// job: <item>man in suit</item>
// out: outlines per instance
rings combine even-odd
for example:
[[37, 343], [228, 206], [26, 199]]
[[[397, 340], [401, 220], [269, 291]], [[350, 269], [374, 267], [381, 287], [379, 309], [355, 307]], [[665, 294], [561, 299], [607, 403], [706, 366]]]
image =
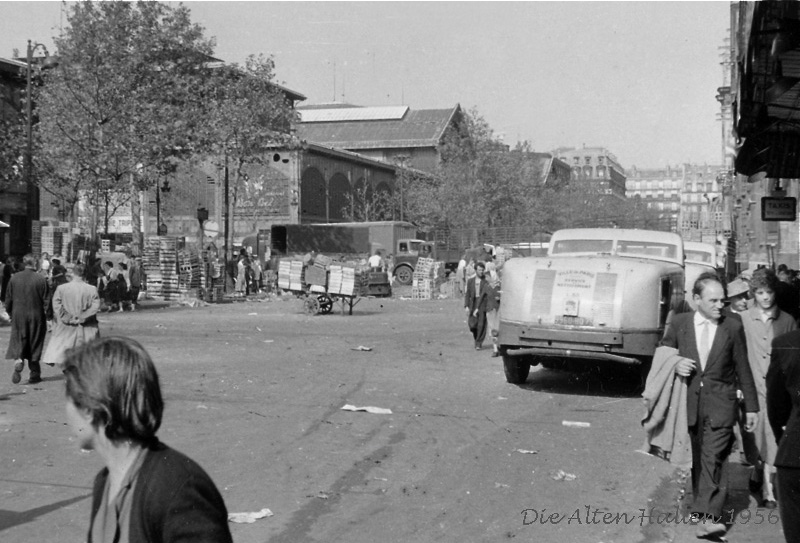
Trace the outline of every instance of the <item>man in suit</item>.
[[482, 260], [475, 264], [475, 269], [476, 275], [467, 281], [464, 304], [466, 312], [468, 316], [468, 324], [474, 338], [475, 349], [480, 350], [486, 335], [487, 327], [487, 319], [486, 314], [489, 309], [490, 298], [494, 296], [493, 290], [485, 275], [485, 264]]
[[766, 377], [768, 419], [778, 445], [774, 463], [777, 470], [777, 491], [778, 505], [786, 543], [800, 541], [800, 330], [795, 330], [774, 338], [772, 345], [769, 368]]
[[686, 359], [677, 364], [675, 371], [678, 375], [687, 379], [687, 416], [693, 456], [692, 475], [694, 501], [692, 508], [693, 518], [704, 521], [697, 533], [698, 538], [721, 536], [728, 530], [722, 515], [728, 489], [723, 483], [723, 467], [731, 449], [738, 407], [737, 388], [743, 392], [746, 415], [745, 431], [752, 432], [755, 427], [759, 408], [756, 390], [748, 361], [742, 324], [731, 318], [723, 318], [721, 312], [725, 298], [724, 288], [716, 274], [710, 271], [697, 278], [692, 291], [696, 312], [677, 314], [665, 331], [662, 345], [678, 349], [678, 354]]
[[5, 359], [15, 360], [11, 383], [18, 384], [21, 379], [21, 373], [24, 368], [24, 360], [28, 360], [30, 374], [28, 384], [35, 384], [41, 381], [40, 359], [47, 330], [45, 311], [48, 293], [47, 279], [35, 271], [35, 259], [31, 253], [23, 257], [24, 269], [12, 276], [8, 284], [5, 303], [6, 310], [11, 318], [11, 335]]

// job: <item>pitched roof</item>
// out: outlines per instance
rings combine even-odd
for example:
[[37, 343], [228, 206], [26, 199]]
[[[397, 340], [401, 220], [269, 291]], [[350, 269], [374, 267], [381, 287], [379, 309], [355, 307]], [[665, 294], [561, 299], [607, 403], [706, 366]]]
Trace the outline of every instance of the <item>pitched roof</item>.
[[400, 108], [394, 107], [371, 108], [367, 107], [305, 110], [300, 110], [300, 114], [311, 121], [301, 120], [297, 125], [297, 134], [302, 140], [345, 149], [407, 148], [412, 147], [434, 147], [438, 145], [446, 129], [460, 112], [460, 105], [447, 109], [413, 110], [404, 106]]

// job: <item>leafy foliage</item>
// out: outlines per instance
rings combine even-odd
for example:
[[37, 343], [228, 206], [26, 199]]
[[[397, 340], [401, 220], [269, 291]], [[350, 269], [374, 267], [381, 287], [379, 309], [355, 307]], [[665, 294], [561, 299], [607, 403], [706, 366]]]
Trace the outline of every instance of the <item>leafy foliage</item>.
[[511, 150], [501, 141], [475, 109], [465, 113], [462, 122], [448, 132], [439, 148], [441, 162], [435, 177], [416, 177], [410, 180], [406, 208], [408, 217], [423, 228], [480, 228], [497, 226], [516, 227], [530, 227], [535, 231], [550, 232], [563, 228], [581, 226], [610, 226], [665, 229], [666, 225], [658, 221], [658, 213], [640, 202], [622, 199], [606, 194], [597, 182], [583, 179], [556, 180], [547, 179], [542, 167], [544, 161], [534, 153], [528, 142], [522, 142]]

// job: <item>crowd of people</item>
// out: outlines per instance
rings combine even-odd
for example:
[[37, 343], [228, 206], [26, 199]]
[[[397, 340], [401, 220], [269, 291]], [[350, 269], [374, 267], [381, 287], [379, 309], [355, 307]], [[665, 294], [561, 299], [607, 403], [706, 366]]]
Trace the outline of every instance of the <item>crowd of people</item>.
[[[107, 261], [102, 263], [101, 273], [77, 262], [69, 273], [58, 260], [26, 254], [22, 259], [9, 261], [1, 272], [3, 303], [11, 321], [11, 332], [6, 358], [13, 361], [12, 384], [20, 383], [26, 361], [29, 369], [29, 384], [41, 383], [41, 362], [62, 369], [66, 384], [66, 418], [82, 449], [96, 451], [106, 465], [95, 478], [87, 541], [187, 541], [225, 543], [231, 540], [225, 503], [215, 484], [202, 468], [188, 457], [160, 442], [156, 435], [161, 423], [163, 404], [158, 375], [150, 356], [140, 344], [128, 338], [99, 338], [97, 315], [101, 307], [100, 288], [110, 303], [122, 304], [124, 299], [134, 299], [131, 290], [137, 287], [136, 262], [128, 269]], [[51, 330], [50, 340], [44, 348], [49, 322]]]
[[[727, 458], [737, 442], [747, 463], [753, 466], [750, 489], [760, 495], [759, 506], [768, 509], [779, 508], [787, 541], [800, 541], [800, 439], [794, 436], [800, 433], [800, 332], [797, 320], [800, 309], [799, 287], [794, 281], [796, 273], [782, 265], [776, 272], [766, 266], [741, 275], [725, 286], [715, 272], [707, 272], [698, 278], [691, 293], [697, 309], [675, 315], [667, 327], [648, 379], [648, 387], [657, 380], [663, 367], [671, 367], [685, 392], [686, 405], [670, 406], [672, 412], [684, 412], [691, 451], [691, 465], [693, 497], [692, 520], [702, 524], [698, 529], [697, 538], [722, 538], [733, 521], [724, 508], [727, 502]], [[676, 433], [672, 447], [675, 455], [680, 440]]]

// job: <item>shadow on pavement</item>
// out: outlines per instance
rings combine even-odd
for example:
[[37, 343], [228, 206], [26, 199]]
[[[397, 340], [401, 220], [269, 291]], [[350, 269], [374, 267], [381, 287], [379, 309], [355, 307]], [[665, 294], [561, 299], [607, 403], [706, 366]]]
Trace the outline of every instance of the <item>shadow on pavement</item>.
[[84, 495], [60, 501], [50, 504], [19, 512], [2, 509], [0, 509], [0, 531], [6, 530], [13, 527], [33, 521], [42, 516], [49, 513], [91, 497], [91, 492]]
[[641, 397], [644, 387], [639, 369], [625, 366], [603, 365], [587, 365], [579, 368], [573, 365], [565, 368], [533, 368], [527, 382], [519, 386], [523, 389], [554, 394], [580, 395], [617, 398], [628, 398]]

